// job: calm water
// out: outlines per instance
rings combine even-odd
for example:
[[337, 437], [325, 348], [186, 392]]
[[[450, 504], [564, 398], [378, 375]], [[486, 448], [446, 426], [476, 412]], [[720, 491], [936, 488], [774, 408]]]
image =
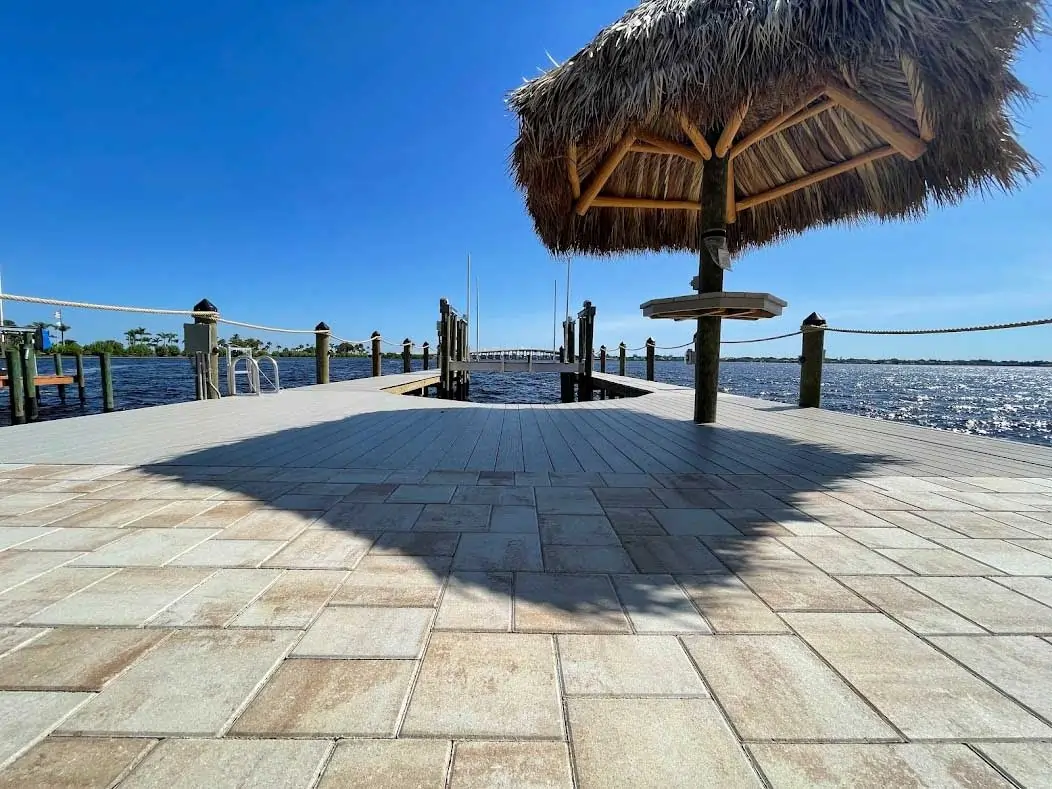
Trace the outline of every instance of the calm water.
[[[823, 406], [830, 409], [949, 430], [1014, 439], [1052, 446], [1052, 369], [1003, 367], [863, 365], [829, 364], [824, 369]], [[119, 359], [113, 359], [114, 388], [118, 409], [135, 408], [193, 400], [193, 380], [188, 360], [182, 359]], [[799, 368], [796, 364], [724, 363], [721, 368], [721, 387], [724, 391], [794, 404], [798, 391]], [[473, 402], [559, 402], [559, 378], [552, 374], [474, 374], [472, 384]], [[73, 388], [65, 406], [60, 404], [53, 387], [45, 388], [41, 405], [42, 418], [51, 419], [101, 411], [97, 362], [86, 359], [89, 403], [82, 411]], [[314, 360], [310, 358], [279, 359], [282, 388], [314, 384]], [[333, 382], [369, 375], [370, 360], [337, 358], [330, 362]], [[680, 362], [656, 362], [657, 380], [691, 387], [694, 369]], [[645, 363], [628, 361], [627, 374], [638, 377], [645, 376]], [[384, 374], [401, 373], [401, 360], [384, 360]], [[9, 419], [6, 397], [0, 396], [0, 425]], [[40, 371], [48, 370], [46, 359], [41, 361]]]

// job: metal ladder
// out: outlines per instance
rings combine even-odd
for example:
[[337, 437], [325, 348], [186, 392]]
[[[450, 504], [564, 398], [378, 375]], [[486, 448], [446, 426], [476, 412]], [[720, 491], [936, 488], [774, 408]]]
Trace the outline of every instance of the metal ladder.
[[[227, 358], [227, 384], [228, 396], [249, 395], [257, 396], [266, 393], [276, 393], [280, 391], [280, 380], [277, 362], [272, 356], [266, 355], [256, 358], [252, 357], [252, 348], [228, 346], [226, 350]], [[260, 362], [269, 362], [273, 371], [273, 378], [261, 372]], [[244, 377], [248, 386], [248, 392], [238, 392], [238, 377]], [[262, 385], [264, 379], [272, 388], [264, 390]], [[243, 370], [238, 364], [244, 360]], [[233, 355], [240, 352], [240, 356]]]

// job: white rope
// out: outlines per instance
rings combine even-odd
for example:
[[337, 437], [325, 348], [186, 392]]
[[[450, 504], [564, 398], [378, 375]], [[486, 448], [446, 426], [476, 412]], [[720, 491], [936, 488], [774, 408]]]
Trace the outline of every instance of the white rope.
[[721, 340], [721, 344], [745, 344], [762, 342], [796, 336], [802, 334], [802, 329], [794, 332], [767, 337], [741, 340]]
[[229, 325], [268, 332], [296, 334], [310, 334], [315, 335], [321, 333], [330, 333], [326, 330], [319, 330], [313, 329], [305, 330], [281, 328], [252, 324], [219, 317], [217, 322]]
[[208, 311], [178, 310], [161, 309], [116, 305], [109, 305], [17, 295], [5, 293], [0, 293], [0, 300], [74, 308], [93, 309], [107, 311], [165, 315], [186, 315], [196, 317], [208, 317], [217, 315], [217, 313]]
[[662, 350], [676, 350], [688, 347], [694, 345], [694, 341], [691, 341], [678, 346], [655, 346], [655, 349]]
[[974, 332], [1028, 327], [1052, 324], [1052, 318], [1047, 318], [1020, 322], [939, 329], [895, 330], [881, 330], [849, 329], [826, 327], [817, 327], [808, 330], [822, 330], [832, 332], [851, 334], [896, 336], [907, 335], [927, 335]]

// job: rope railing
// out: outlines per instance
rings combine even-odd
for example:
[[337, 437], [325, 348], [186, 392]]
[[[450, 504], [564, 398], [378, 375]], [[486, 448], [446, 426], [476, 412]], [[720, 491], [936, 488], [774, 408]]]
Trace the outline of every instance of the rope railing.
[[72, 308], [78, 308], [143, 314], [174, 315], [198, 317], [210, 317], [219, 314], [211, 311], [178, 310], [102, 304], [26, 296], [6, 293], [0, 293], [0, 300], [32, 304], [36, 304]]
[[930, 335], [974, 332], [1021, 328], [1052, 324], [1052, 318], [1046, 318], [1033, 320], [1007, 323], [936, 329], [896, 330], [885, 330], [851, 329], [835, 327], [817, 327], [817, 330], [849, 334], [866, 335], [900, 336], [913, 335]]

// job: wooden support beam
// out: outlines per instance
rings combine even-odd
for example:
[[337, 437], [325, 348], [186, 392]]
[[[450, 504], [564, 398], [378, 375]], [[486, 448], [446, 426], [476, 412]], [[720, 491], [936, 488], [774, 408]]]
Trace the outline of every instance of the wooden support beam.
[[575, 210], [578, 215], [582, 216], [586, 213], [593, 202], [614, 171], [628, 153], [636, 138], [635, 130], [630, 129], [621, 139], [596, 171], [580, 198], [576, 201]]
[[649, 144], [637, 143], [632, 145], [630, 152], [635, 153], [640, 153], [662, 155], [674, 155], [670, 151], [653, 146]]
[[727, 163], [726, 213], [726, 224], [735, 224], [737, 216], [733, 159], [729, 159]]
[[823, 100], [794, 114], [775, 130], [773, 133], [780, 133], [826, 111], [836, 106], [836, 102], [831, 99], [823, 99]]
[[724, 127], [718, 140], [714, 148], [715, 155], [721, 158], [725, 157], [732, 147], [734, 139], [740, 128], [748, 111], [749, 103], [745, 101], [731, 116]]
[[573, 200], [579, 199], [581, 195], [581, 187], [578, 169], [578, 157], [576, 144], [571, 143], [568, 150], [567, 161], [568, 176], [570, 183]]
[[898, 120], [893, 118], [866, 98], [842, 83], [831, 82], [825, 87], [828, 96], [866, 125], [904, 156], [911, 161], [916, 160], [926, 151], [927, 143], [917, 136]]
[[906, 77], [913, 100], [919, 135], [922, 141], [929, 142], [934, 139], [934, 132], [927, 109], [923, 86], [920, 79], [919, 70], [915, 61], [907, 56], [902, 56], [903, 71]]
[[751, 132], [731, 147], [729, 154], [731, 158], [736, 157], [756, 143], [777, 132], [784, 123], [798, 113], [805, 109], [813, 102], [825, 95], [825, 88], [818, 88], [808, 94], [798, 103], [788, 110], [775, 116]]
[[896, 149], [889, 145], [866, 153], [766, 191], [737, 201], [736, 210], [740, 211], [749, 209], [857, 168], [869, 163], [899, 153]]
[[702, 159], [701, 155], [693, 148], [650, 134], [641, 132], [637, 134], [638, 140], [673, 155], [681, 156], [695, 162], [700, 163]]
[[690, 139], [695, 148], [703, 160], [708, 160], [712, 158], [713, 152], [711, 147], [699, 129], [685, 114], [680, 114], [680, 126]]
[[592, 207], [657, 209], [672, 210], [691, 210], [696, 211], [700, 210], [700, 204], [692, 201], [678, 201], [643, 198], [607, 196], [598, 196], [592, 200]]

